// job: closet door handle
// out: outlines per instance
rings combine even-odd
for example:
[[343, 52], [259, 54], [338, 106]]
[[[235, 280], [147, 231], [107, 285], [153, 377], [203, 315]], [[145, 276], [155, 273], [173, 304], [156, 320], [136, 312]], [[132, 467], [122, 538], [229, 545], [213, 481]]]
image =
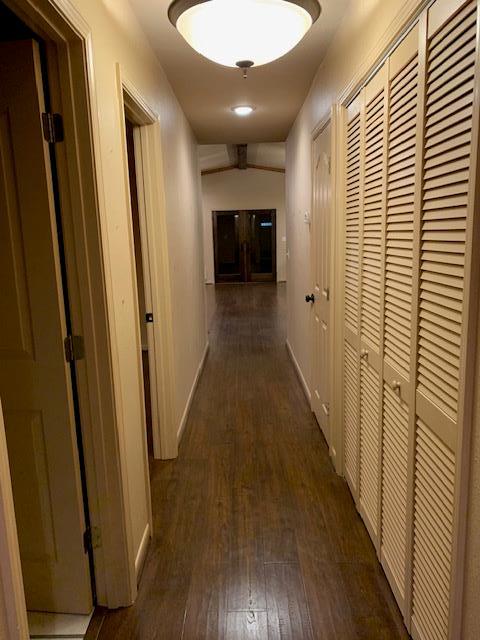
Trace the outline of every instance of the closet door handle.
[[397, 380], [394, 380], [392, 383], [391, 387], [394, 392], [400, 392], [401, 388], [401, 382]]
[[364, 360], [368, 360], [368, 350], [366, 349], [362, 349], [360, 354], [360, 358]]

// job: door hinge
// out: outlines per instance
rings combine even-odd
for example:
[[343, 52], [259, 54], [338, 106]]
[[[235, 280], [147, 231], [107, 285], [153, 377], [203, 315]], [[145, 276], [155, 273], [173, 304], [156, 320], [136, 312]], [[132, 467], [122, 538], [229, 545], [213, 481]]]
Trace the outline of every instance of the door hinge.
[[71, 362], [83, 359], [85, 355], [84, 341], [82, 336], [72, 335], [68, 335], [64, 341], [65, 356], [67, 362]]
[[147, 312], [145, 317], [146, 323], [153, 323], [154, 319], [153, 313], [149, 312]]
[[42, 113], [43, 134], [46, 141], [52, 144], [64, 141], [64, 134], [63, 119], [61, 115], [57, 113]]
[[101, 537], [100, 528], [93, 526], [95, 527], [88, 527], [85, 531], [83, 537], [84, 545], [84, 549], [86, 553], [92, 551], [97, 548], [101, 547]]

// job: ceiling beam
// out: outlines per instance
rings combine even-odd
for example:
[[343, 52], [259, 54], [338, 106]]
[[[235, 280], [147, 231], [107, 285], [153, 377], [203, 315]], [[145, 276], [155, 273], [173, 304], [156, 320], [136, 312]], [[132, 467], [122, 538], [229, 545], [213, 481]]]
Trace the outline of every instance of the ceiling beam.
[[238, 164], [238, 169], [242, 170], [246, 170], [247, 168], [247, 144], [238, 144], [237, 146]]
[[285, 168], [268, 166], [253, 164], [247, 164], [247, 168], [268, 171], [281, 173], [285, 173]]
[[201, 171], [201, 176], [206, 175], [223, 172], [238, 168], [237, 165], [230, 165], [226, 166], [220, 167], [215, 168], [207, 169]]
[[[267, 171], [279, 173], [286, 173], [284, 168], [268, 166], [249, 164], [247, 162], [246, 169], [251, 169]], [[220, 167], [203, 170], [201, 172], [201, 176], [207, 175], [224, 172], [240, 168], [236, 165], [230, 165], [228, 166]]]

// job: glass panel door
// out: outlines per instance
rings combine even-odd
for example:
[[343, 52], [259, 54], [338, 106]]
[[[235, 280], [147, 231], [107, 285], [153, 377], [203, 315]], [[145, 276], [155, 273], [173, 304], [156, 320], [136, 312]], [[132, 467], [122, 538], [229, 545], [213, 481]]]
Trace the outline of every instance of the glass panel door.
[[244, 280], [241, 268], [240, 237], [239, 231], [240, 225], [240, 213], [237, 211], [219, 212], [221, 211], [213, 212], [214, 234], [215, 270], [215, 278], [216, 282], [239, 282]]
[[250, 258], [248, 268], [248, 279], [252, 281], [272, 281], [276, 280], [276, 244], [275, 211], [271, 210], [262, 210], [260, 211], [247, 211], [249, 234], [249, 250]]

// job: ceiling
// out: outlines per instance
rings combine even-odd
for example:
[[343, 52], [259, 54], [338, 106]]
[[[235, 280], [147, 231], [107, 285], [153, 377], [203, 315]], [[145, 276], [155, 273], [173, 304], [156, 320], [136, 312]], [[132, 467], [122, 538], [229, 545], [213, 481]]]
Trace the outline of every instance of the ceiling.
[[[171, 0], [129, 0], [142, 26], [166, 73], [178, 99], [200, 143], [236, 143], [284, 141], [305, 98], [315, 73], [336, 30], [349, 5], [354, 0], [321, 0], [322, 14], [310, 31], [295, 49], [282, 58], [270, 64], [251, 69], [245, 81], [240, 70], [224, 67], [209, 61], [191, 49], [168, 20], [167, 11]], [[231, 111], [232, 106], [245, 103], [253, 105], [257, 108], [251, 116], [240, 118]]]
[[[198, 148], [200, 169], [203, 171], [231, 166], [237, 164], [237, 151], [235, 145], [219, 144], [211, 145], [199, 145]], [[248, 144], [247, 151], [247, 163], [252, 165], [263, 166], [282, 169], [285, 168], [285, 143], [262, 143], [260, 144]]]

